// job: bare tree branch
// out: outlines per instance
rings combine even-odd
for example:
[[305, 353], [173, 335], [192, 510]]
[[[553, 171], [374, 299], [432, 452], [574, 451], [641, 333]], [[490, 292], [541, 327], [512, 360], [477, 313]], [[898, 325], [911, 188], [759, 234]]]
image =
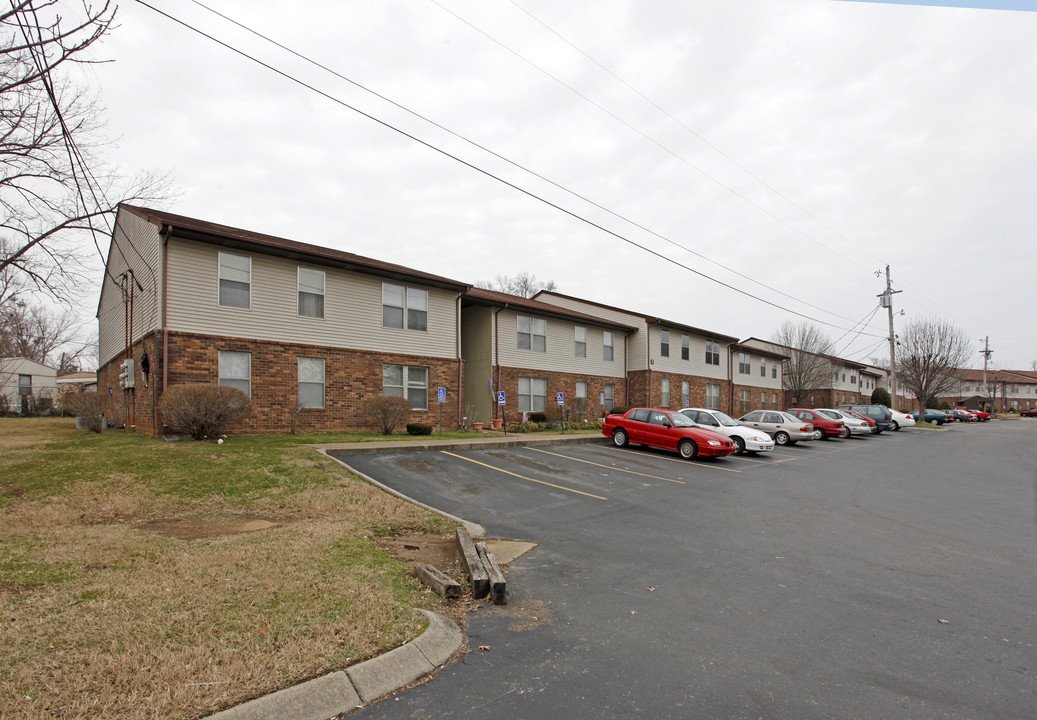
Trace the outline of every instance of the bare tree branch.
[[508, 275], [497, 275], [493, 281], [480, 281], [475, 284], [478, 287], [527, 298], [531, 298], [541, 291], [557, 291], [557, 285], [553, 280], [547, 281], [540, 280], [532, 273], [522, 272], [513, 277]]
[[827, 356], [832, 350], [832, 341], [820, 328], [809, 322], [786, 321], [772, 336], [771, 341], [783, 348], [790, 357], [783, 364], [783, 387], [793, 395], [793, 402], [801, 402], [812, 391], [831, 387], [831, 361]]
[[900, 355], [897, 361], [897, 374], [904, 387], [915, 395], [921, 408], [928, 407], [931, 402], [941, 395], [950, 394], [957, 384], [957, 370], [968, 366], [973, 356], [971, 337], [964, 331], [948, 322], [931, 317], [911, 322], [899, 333], [899, 345]]

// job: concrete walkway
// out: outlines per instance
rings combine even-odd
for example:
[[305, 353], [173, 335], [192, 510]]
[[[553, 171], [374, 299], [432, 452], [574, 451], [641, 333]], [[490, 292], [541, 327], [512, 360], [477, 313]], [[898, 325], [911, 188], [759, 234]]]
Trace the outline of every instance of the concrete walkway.
[[341, 456], [390, 452], [420, 452], [444, 450], [487, 449], [517, 446], [533, 446], [575, 443], [603, 443], [608, 441], [601, 433], [566, 433], [546, 434], [542, 433], [530, 434], [526, 433], [510, 434], [491, 432], [482, 437], [461, 439], [428, 437], [411, 440], [392, 440], [365, 442], [317, 444], [313, 446], [330, 455]]

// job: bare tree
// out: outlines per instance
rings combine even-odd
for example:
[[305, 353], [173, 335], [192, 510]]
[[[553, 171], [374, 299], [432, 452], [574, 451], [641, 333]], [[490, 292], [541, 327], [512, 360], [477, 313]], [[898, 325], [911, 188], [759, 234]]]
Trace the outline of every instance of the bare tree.
[[539, 280], [534, 274], [522, 272], [513, 277], [508, 275], [497, 275], [493, 281], [481, 281], [476, 283], [477, 287], [528, 298], [532, 297], [541, 291], [557, 291], [557, 285], [553, 280], [547, 281]]
[[958, 382], [957, 370], [967, 366], [973, 355], [971, 336], [949, 322], [930, 317], [910, 322], [899, 334], [900, 354], [897, 365], [898, 376], [904, 387], [915, 395], [922, 410], [934, 399], [953, 390]]
[[797, 323], [791, 320], [785, 322], [772, 336], [771, 341], [791, 357], [783, 363], [783, 388], [792, 394], [794, 402], [802, 402], [810, 391], [831, 387], [831, 360], [826, 356], [832, 351], [832, 341], [818, 326], [808, 322]]
[[50, 312], [41, 305], [31, 305], [19, 299], [0, 306], [0, 357], [24, 357], [48, 365], [60, 355], [66, 368], [78, 358], [85, 356], [90, 345], [79, 340], [83, 325], [72, 311]]
[[[145, 175], [126, 183], [95, 156], [101, 145], [101, 110], [86, 91], [73, 85], [62, 73], [67, 63], [91, 62], [86, 51], [112, 29], [116, 8], [109, 1], [97, 8], [82, 0], [81, 6], [72, 8], [60, 0], [12, 0], [8, 9], [0, 11], [0, 185], [0, 304], [5, 304], [31, 289], [65, 302], [74, 297], [85, 276], [91, 243], [99, 248], [110, 235], [109, 222], [122, 200], [153, 201], [166, 190], [166, 179]], [[63, 18], [58, 10], [80, 16], [72, 21]]]

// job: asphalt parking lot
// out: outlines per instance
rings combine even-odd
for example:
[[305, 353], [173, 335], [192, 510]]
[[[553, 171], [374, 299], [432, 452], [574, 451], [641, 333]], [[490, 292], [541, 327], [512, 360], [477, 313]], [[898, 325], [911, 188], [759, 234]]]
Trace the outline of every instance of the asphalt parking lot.
[[356, 456], [345, 460], [359, 471], [419, 501], [485, 526], [489, 536], [534, 541], [541, 545], [510, 565], [510, 605], [483, 608], [469, 618], [470, 653], [437, 674], [432, 681], [359, 712], [358, 718], [576, 717], [817, 718], [1037, 718], [1037, 503], [1036, 422], [1017, 421], [801, 444], [758, 456], [686, 461], [666, 452], [601, 444]]

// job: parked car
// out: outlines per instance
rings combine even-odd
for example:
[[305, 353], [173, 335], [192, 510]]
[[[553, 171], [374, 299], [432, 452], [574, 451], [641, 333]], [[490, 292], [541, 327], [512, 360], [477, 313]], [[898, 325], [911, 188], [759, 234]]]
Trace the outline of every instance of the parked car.
[[772, 450], [775, 444], [771, 437], [766, 433], [760, 430], [752, 429], [740, 424], [724, 413], [718, 410], [699, 408], [684, 408], [679, 411], [700, 426], [727, 436], [734, 442], [737, 448], [735, 453], [740, 455], [746, 452], [758, 453]]
[[1033, 408], [1029, 409], [1020, 411], [1020, 415], [1024, 417], [1037, 417], [1037, 408]]
[[969, 411], [963, 409], [956, 408], [944, 412], [946, 414], [952, 417], [956, 420], [962, 422], [978, 422], [978, 417]]
[[864, 421], [868, 424], [872, 434], [877, 434], [880, 432], [877, 423], [874, 419], [851, 410], [843, 409], [838, 411]]
[[913, 427], [916, 423], [915, 419], [911, 415], [890, 409], [892, 426], [894, 431], [898, 431], [902, 427]]
[[787, 413], [774, 410], [755, 410], [739, 418], [738, 422], [747, 427], [761, 430], [773, 438], [778, 446], [792, 445], [800, 441], [808, 441], [813, 440], [813, 426]]
[[839, 436], [845, 438], [853, 435], [869, 435], [873, 432], [872, 427], [868, 422], [857, 416], [849, 414], [849, 411], [842, 411], [831, 409], [818, 409], [818, 412], [822, 413], [830, 418], [843, 421], [845, 432]]
[[793, 408], [785, 411], [801, 420], [811, 423], [814, 427], [813, 431], [814, 439], [828, 439], [832, 437], [850, 436], [842, 420], [836, 420], [821, 413], [815, 409]]
[[988, 412], [976, 409], [972, 409], [962, 406], [958, 406], [956, 409], [964, 410], [976, 416], [979, 422], [986, 421], [990, 419], [990, 413]]
[[876, 421], [878, 433], [892, 429], [892, 418], [890, 409], [884, 405], [878, 404], [849, 404], [836, 406], [838, 410], [848, 409], [871, 418]]
[[682, 458], [690, 459], [700, 455], [706, 457], [723, 457], [733, 454], [737, 448], [731, 439], [714, 431], [697, 426], [691, 419], [681, 413], [669, 410], [648, 408], [632, 408], [622, 415], [609, 414], [602, 427], [602, 434], [612, 439], [613, 444], [621, 448], [633, 443], [677, 451]]
[[[927, 408], [924, 412], [923, 421], [940, 426], [950, 421], [943, 412], [933, 409]], [[918, 422], [919, 414], [919, 410], [916, 409], [909, 414], [915, 422]]]

